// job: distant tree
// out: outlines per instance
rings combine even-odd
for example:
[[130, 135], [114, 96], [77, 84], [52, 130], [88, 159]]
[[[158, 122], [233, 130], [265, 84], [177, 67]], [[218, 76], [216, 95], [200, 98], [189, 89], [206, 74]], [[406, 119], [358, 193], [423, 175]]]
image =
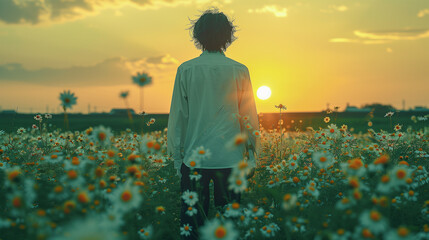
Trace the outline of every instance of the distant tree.
[[390, 111], [394, 112], [396, 110], [392, 105], [388, 105], [377, 103], [372, 103], [370, 104], [366, 104], [361, 107], [364, 108], [370, 108], [375, 115], [383, 115]]

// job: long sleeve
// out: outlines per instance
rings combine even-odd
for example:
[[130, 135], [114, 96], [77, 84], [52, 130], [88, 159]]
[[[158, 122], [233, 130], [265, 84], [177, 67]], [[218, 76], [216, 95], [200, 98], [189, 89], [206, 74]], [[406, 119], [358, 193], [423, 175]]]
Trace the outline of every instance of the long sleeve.
[[[246, 66], [244, 73], [242, 81], [242, 88], [241, 97], [239, 103], [239, 114], [243, 117], [248, 115], [248, 122], [253, 128], [249, 130], [245, 127], [246, 121], [241, 120], [241, 126], [242, 132], [246, 132], [248, 136], [248, 143], [250, 146], [250, 148], [254, 148], [254, 151], [258, 157], [259, 156], [260, 148], [260, 137], [253, 134], [255, 130], [259, 131], [259, 122], [253, 90], [248, 69]], [[253, 156], [249, 156], [249, 161], [251, 166], [255, 166], [256, 164], [255, 160]], [[253, 151], [248, 153], [253, 153]]]
[[173, 157], [174, 161], [174, 167], [179, 170], [184, 156], [182, 156], [182, 151], [184, 151], [184, 141], [186, 136], [189, 113], [188, 101], [188, 97], [183, 82], [182, 71], [179, 65], [177, 71], [174, 86], [168, 121], [167, 134], [167, 154]]

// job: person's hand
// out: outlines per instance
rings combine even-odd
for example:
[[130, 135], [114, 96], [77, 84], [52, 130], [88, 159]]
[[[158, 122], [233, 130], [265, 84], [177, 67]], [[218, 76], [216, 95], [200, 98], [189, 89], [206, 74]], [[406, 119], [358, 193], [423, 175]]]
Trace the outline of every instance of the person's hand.
[[254, 176], [255, 172], [255, 168], [252, 168], [250, 172], [246, 177], [248, 179], [252, 178]]

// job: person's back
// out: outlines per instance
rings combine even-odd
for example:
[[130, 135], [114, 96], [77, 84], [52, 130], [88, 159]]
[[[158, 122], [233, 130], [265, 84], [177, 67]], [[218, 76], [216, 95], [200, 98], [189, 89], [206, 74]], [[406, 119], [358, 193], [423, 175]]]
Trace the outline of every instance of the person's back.
[[186, 92], [186, 96], [188, 107], [188, 118], [186, 134], [184, 141], [184, 145], [183, 162], [189, 167], [192, 160], [192, 151], [201, 146], [212, 155], [200, 162], [198, 167], [203, 168], [232, 168], [243, 158], [244, 144], [239, 145], [233, 149], [229, 148], [227, 145], [236, 135], [242, 132], [248, 132], [241, 129], [239, 119], [236, 114], [243, 115], [252, 116], [249, 121], [253, 128], [248, 134], [252, 142], [256, 142], [256, 136], [251, 136], [255, 130], [259, 130], [259, 123], [255, 117], [256, 113], [256, 106], [251, 102], [246, 106], [240, 106], [241, 100], [243, 93], [247, 93], [246, 102], [253, 100], [253, 92], [247, 67], [240, 63], [225, 56], [224, 52], [210, 52], [206, 50], [200, 56], [185, 62], [179, 66], [178, 71], [180, 83]]
[[[198, 231], [208, 214], [210, 198], [209, 184], [212, 180], [214, 184], [214, 202], [216, 207], [222, 207], [231, 202], [240, 202], [241, 185], [239, 191], [230, 188], [228, 184], [233, 169], [244, 157], [245, 144], [249, 141], [258, 156], [259, 142], [259, 123], [249, 71], [246, 66], [225, 56], [224, 52], [229, 44], [235, 39], [233, 35], [235, 28], [223, 13], [219, 13], [215, 10], [208, 10], [192, 25], [193, 36], [196, 46], [204, 51], [201, 55], [181, 64], [178, 68], [174, 85], [167, 130], [167, 150], [174, 160], [174, 166], [181, 179], [181, 234], [189, 239], [198, 239]], [[251, 157], [252, 161], [248, 161], [251, 168], [256, 167], [255, 159]]]

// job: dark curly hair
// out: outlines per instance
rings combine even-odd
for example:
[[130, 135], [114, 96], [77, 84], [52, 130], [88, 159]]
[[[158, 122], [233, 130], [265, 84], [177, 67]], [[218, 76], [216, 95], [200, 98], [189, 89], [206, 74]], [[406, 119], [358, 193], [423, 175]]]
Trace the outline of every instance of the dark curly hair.
[[232, 24], [234, 20], [230, 21], [224, 13], [219, 11], [216, 7], [212, 7], [203, 12], [202, 14], [198, 19], [194, 20], [189, 19], [192, 25], [188, 28], [195, 45], [198, 49], [212, 51], [225, 51], [230, 44], [237, 39], [234, 34], [237, 30], [235, 25]]

